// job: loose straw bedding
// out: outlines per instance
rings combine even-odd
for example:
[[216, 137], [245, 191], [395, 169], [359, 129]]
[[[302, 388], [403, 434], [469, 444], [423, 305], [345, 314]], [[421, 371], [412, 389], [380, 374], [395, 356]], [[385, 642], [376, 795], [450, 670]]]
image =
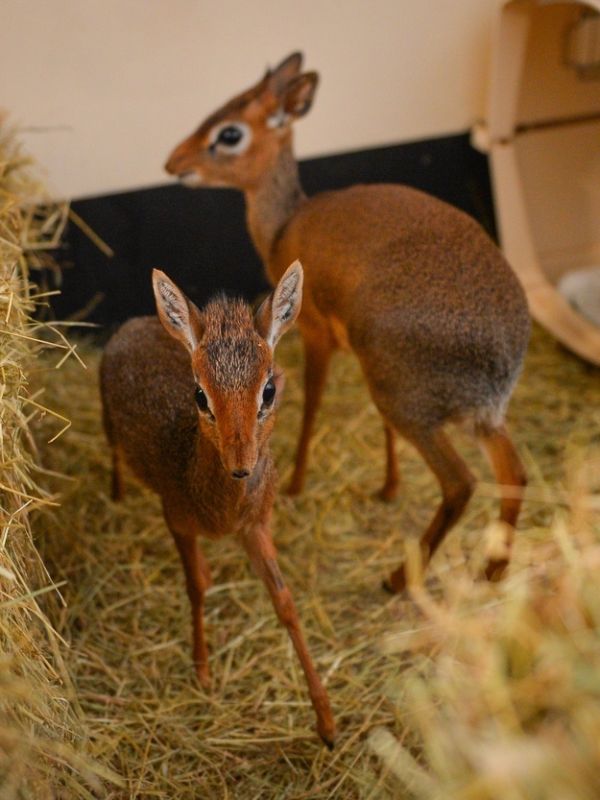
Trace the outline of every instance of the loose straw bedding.
[[[315, 436], [306, 492], [298, 498], [278, 496], [274, 525], [281, 566], [294, 595], [315, 663], [327, 686], [339, 725], [339, 740], [332, 755], [317, 740], [303, 677], [284, 630], [278, 625], [266, 593], [234, 541], [204, 542], [215, 580], [205, 606], [213, 687], [208, 693], [195, 684], [191, 661], [189, 608], [180, 566], [155, 497], [130, 479], [123, 503], [109, 500], [110, 460], [101, 429], [97, 377], [99, 350], [83, 341], [78, 347], [88, 370], [71, 360], [56, 372], [52, 353], [40, 362], [46, 403], [70, 418], [73, 426], [41, 454], [45, 469], [66, 476], [49, 481], [49, 490], [61, 493], [61, 506], [36, 519], [35, 530], [42, 557], [66, 601], [54, 623], [70, 645], [69, 668], [85, 724], [89, 756], [124, 778], [125, 789], [106, 784], [105, 797], [168, 798], [522, 798], [553, 798], [557, 771], [561, 773], [561, 798], [593, 797], [598, 769], [600, 609], [589, 587], [600, 543], [598, 453], [600, 441], [599, 373], [568, 355], [537, 329], [510, 411], [510, 425], [530, 475], [509, 580], [492, 587], [476, 580], [498, 512], [497, 489], [477, 448], [459, 431], [452, 437], [482, 480], [467, 512], [432, 563], [424, 587], [402, 597], [389, 597], [379, 586], [426, 524], [439, 499], [436, 482], [413, 450], [403, 442], [398, 448], [404, 484], [397, 500], [387, 505], [373, 498], [383, 479], [384, 457], [382, 426], [351, 357], [341, 356], [335, 362]], [[293, 335], [278, 354], [288, 378], [273, 443], [283, 487], [289, 478], [301, 410], [301, 347]], [[60, 423], [45, 417], [37, 431], [39, 442], [52, 437]]]

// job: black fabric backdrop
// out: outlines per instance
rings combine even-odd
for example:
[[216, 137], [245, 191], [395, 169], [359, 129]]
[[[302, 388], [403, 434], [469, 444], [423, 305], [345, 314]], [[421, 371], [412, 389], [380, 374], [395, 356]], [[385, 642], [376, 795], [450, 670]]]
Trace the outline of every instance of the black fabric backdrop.
[[[72, 203], [73, 209], [114, 249], [115, 257], [107, 258], [80, 229], [71, 223], [66, 232], [64, 245], [58, 255], [63, 270], [61, 294], [52, 299], [52, 312], [58, 319], [65, 319], [89, 309], [84, 318], [100, 324], [107, 331], [129, 317], [154, 312], [149, 273], [153, 267], [163, 268], [200, 306], [219, 289], [251, 300], [268, 287], [260, 262], [246, 233], [243, 197], [238, 191], [219, 189], [187, 189], [173, 183], [152, 188], [77, 200]], [[467, 133], [430, 140], [312, 159], [300, 163], [301, 177], [307, 195], [360, 182], [401, 182], [423, 189], [463, 209], [475, 217], [495, 236], [495, 231], [487, 159], [471, 148]]]

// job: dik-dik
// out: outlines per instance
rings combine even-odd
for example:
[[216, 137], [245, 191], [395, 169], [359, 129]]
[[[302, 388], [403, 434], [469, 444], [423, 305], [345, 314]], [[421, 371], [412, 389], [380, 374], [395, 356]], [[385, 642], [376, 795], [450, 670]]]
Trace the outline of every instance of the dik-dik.
[[[305, 272], [305, 295], [299, 323], [305, 347], [305, 402], [303, 423], [290, 490], [295, 493], [303, 487], [309, 442], [330, 359], [336, 348], [350, 348], [359, 360], [372, 398], [383, 418], [386, 436], [387, 474], [381, 495], [388, 500], [397, 492], [398, 476], [394, 446], [397, 431], [415, 446], [440, 482], [443, 501], [421, 539], [422, 560], [427, 563], [451, 526], [459, 519], [472, 493], [474, 478], [443, 430], [446, 422], [467, 422], [488, 455], [498, 483], [507, 488], [502, 497], [500, 517], [507, 527], [506, 550], [489, 559], [485, 572], [489, 579], [499, 579], [506, 570], [525, 479], [524, 469], [504, 425], [506, 406], [518, 376], [529, 336], [530, 322], [524, 293], [509, 265], [478, 223], [460, 211], [431, 196], [403, 185], [359, 185], [306, 198], [302, 190], [292, 146], [292, 123], [310, 110], [319, 78], [315, 72], [301, 73], [302, 54], [295, 52], [253, 86], [210, 115], [192, 135], [175, 148], [165, 168], [187, 185], [232, 186], [244, 191], [249, 232], [271, 280], [276, 282], [292, 258], [301, 259]], [[401, 591], [406, 581], [402, 565], [385, 584], [392, 591]]]
[[254, 318], [245, 303], [219, 296], [200, 311], [163, 272], [153, 270], [153, 284], [159, 318], [145, 317], [130, 320], [110, 339], [103, 356], [100, 375], [105, 430], [113, 453], [113, 496], [119, 500], [123, 491], [121, 466], [123, 459], [140, 479], [160, 495], [165, 519], [179, 552], [185, 573], [193, 625], [193, 653], [198, 679], [206, 688], [210, 682], [203, 621], [204, 595], [211, 582], [209, 567], [197, 541], [200, 535], [215, 539], [228, 535], [236, 536], [268, 590], [279, 620], [285, 625], [302, 666], [317, 719], [317, 729], [325, 744], [333, 746], [335, 728], [328, 698], [313, 665], [302, 634], [292, 597], [279, 569], [271, 533], [271, 521], [276, 475], [269, 444], [283, 378], [273, 363], [273, 352], [279, 338], [294, 323], [301, 306], [303, 272], [297, 261], [282, 276], [274, 292], [262, 304]]

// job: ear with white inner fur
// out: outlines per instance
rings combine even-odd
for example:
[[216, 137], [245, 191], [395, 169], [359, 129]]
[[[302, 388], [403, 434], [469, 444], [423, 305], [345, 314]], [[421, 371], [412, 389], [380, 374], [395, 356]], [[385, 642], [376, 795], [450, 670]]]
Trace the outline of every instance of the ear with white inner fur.
[[197, 308], [173, 282], [164, 272], [154, 268], [152, 275], [153, 288], [157, 307], [158, 316], [163, 326], [168, 333], [183, 344], [191, 353], [196, 347], [202, 335], [202, 327], [200, 319], [200, 313]]
[[281, 107], [285, 115], [296, 119], [305, 115], [310, 109], [312, 105], [318, 84], [319, 78], [318, 73], [314, 72], [308, 72], [294, 78], [285, 88], [280, 97], [281, 103]]
[[298, 76], [302, 66], [303, 56], [301, 52], [294, 52], [285, 58], [274, 68], [268, 72], [268, 86], [277, 97], [292, 79]]
[[302, 299], [303, 271], [301, 263], [297, 259], [287, 269], [272, 294], [265, 299], [256, 313], [255, 320], [257, 332], [265, 339], [273, 350], [279, 339], [293, 324], [297, 318], [300, 311]]

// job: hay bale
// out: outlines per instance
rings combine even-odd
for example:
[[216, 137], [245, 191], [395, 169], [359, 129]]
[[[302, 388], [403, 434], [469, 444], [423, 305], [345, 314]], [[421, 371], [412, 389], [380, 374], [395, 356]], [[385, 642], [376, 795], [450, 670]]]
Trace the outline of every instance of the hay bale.
[[42, 348], [52, 346], [67, 354], [72, 350], [62, 336], [42, 327], [31, 318], [35, 305], [44, 300], [29, 280], [29, 268], [47, 263], [46, 248], [55, 245], [66, 216], [66, 206], [48, 203], [30, 168], [30, 162], [20, 151], [14, 133], [0, 120], [0, 564], [0, 798], [55, 798], [60, 787], [71, 798], [89, 797], [89, 785], [100, 786], [96, 771], [81, 752], [86, 739], [65, 660], [65, 644], [41, 607], [44, 594], [56, 594], [58, 588], [47, 573], [33, 542], [30, 521], [31, 512], [57, 505], [51, 496], [39, 487], [35, 450], [29, 429], [32, 413], [43, 408], [39, 397], [30, 392], [29, 375]]

